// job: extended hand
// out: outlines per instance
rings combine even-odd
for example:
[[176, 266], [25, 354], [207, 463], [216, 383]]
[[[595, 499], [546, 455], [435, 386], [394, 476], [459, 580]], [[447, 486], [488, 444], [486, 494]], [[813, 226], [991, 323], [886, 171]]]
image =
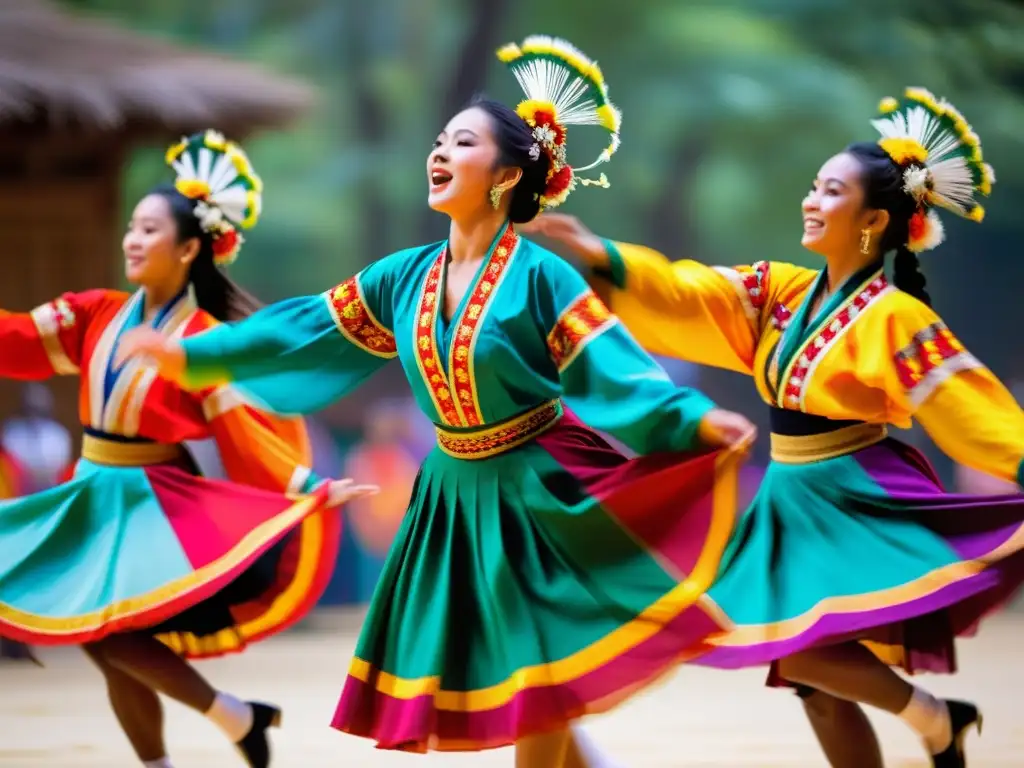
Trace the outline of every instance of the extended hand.
[[184, 351], [179, 341], [170, 338], [151, 328], [140, 327], [128, 331], [120, 340], [115, 358], [115, 365], [120, 366], [132, 358], [143, 356], [151, 358], [164, 376], [176, 380], [180, 379], [184, 372], [186, 360]]
[[357, 485], [351, 478], [329, 481], [328, 496], [330, 506], [339, 506], [356, 499], [377, 494], [380, 490], [379, 486], [369, 484]]
[[568, 214], [543, 213], [529, 223], [517, 225], [517, 229], [527, 234], [537, 234], [566, 246], [571, 252], [590, 266], [597, 267], [606, 266], [608, 259], [603, 241], [576, 217]]
[[705, 445], [716, 448], [734, 448], [743, 450], [753, 443], [757, 431], [755, 425], [742, 415], [734, 412], [716, 408], [708, 412], [700, 422], [698, 433], [701, 442]]

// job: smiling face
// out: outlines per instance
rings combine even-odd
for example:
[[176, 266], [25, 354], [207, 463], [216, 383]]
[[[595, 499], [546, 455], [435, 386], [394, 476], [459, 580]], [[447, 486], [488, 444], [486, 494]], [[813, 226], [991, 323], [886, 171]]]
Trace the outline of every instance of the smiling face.
[[488, 205], [490, 189], [509, 175], [497, 167], [499, 154], [490, 116], [480, 108], [471, 107], [454, 116], [439, 135], [427, 160], [428, 189], [428, 203], [433, 210], [447, 214], [450, 218], [459, 219], [478, 211]]
[[871, 230], [873, 242], [877, 242], [887, 220], [885, 212], [866, 208], [861, 163], [850, 154], [842, 153], [829, 159], [821, 168], [810, 191], [803, 201], [803, 229], [802, 246], [825, 257], [841, 255], [859, 249], [864, 229]]
[[168, 200], [161, 195], [151, 194], [143, 198], [136, 206], [123, 239], [126, 278], [131, 284], [148, 288], [160, 288], [172, 284], [182, 284], [187, 277], [189, 268], [199, 249], [199, 241], [195, 237], [180, 243], [178, 228]]

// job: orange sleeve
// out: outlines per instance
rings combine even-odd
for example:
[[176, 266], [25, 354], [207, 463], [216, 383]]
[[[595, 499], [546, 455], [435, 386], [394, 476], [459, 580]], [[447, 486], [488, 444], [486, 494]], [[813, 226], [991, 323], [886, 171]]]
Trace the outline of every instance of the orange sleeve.
[[80, 293], [67, 293], [28, 312], [19, 313], [0, 310], [0, 376], [20, 380], [43, 380], [55, 375], [74, 375], [79, 373], [82, 358], [83, 340], [91, 319], [97, 307], [114, 292], [94, 290]]
[[268, 414], [243, 401], [240, 395], [228, 384], [200, 393], [205, 417], [217, 446], [227, 475], [233, 481], [266, 489], [291, 493], [302, 493], [310, 491], [322, 480], [312, 471], [312, 452], [304, 421], [300, 418], [284, 418]]
[[[295, 417], [283, 417], [267, 413], [246, 400], [239, 390], [229, 383], [204, 388], [197, 392], [210, 432], [216, 443], [226, 474], [233, 481], [264, 489], [295, 494], [312, 491], [323, 480], [312, 471], [312, 451], [304, 419]], [[201, 314], [197, 319], [194, 332], [201, 332], [217, 325], [217, 320]]]

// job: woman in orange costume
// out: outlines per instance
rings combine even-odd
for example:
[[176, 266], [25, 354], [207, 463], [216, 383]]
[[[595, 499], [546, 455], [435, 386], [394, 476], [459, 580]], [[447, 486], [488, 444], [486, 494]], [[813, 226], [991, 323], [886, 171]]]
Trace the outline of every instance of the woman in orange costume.
[[[45, 491], [0, 503], [0, 636], [41, 645], [81, 644], [104, 675], [112, 707], [139, 759], [150, 768], [170, 768], [163, 738], [159, 692], [205, 714], [232, 740], [250, 768], [267, 768], [270, 758], [266, 730], [281, 719], [277, 707], [243, 701], [212, 687], [186, 660], [233, 652], [292, 625], [316, 603], [334, 567], [340, 531], [340, 513], [330, 508], [373, 489], [319, 479], [310, 468], [310, 450], [303, 422], [270, 416], [248, 405], [230, 385], [185, 392], [141, 360], [118, 366], [113, 359], [124, 332], [144, 325], [171, 338], [186, 338], [249, 313], [254, 305], [219, 269], [235, 257], [241, 242], [236, 226], [252, 226], [259, 213], [261, 184], [241, 149], [212, 131], [182, 141], [167, 154], [178, 175], [175, 186], [157, 188], [137, 204], [123, 242], [127, 279], [140, 289], [133, 294], [104, 290], [68, 293], [26, 314], [0, 312], [0, 376], [37, 381], [55, 375], [80, 375], [80, 412], [85, 431], [81, 458], [71, 480]], [[208, 437], [215, 439], [231, 483], [203, 479], [182, 443]]]

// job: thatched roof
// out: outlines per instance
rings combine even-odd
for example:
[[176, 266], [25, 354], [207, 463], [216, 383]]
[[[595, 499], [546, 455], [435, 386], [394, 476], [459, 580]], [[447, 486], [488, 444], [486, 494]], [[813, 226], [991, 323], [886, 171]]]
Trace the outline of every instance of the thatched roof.
[[27, 124], [107, 130], [139, 128], [167, 132], [186, 132], [213, 125], [225, 130], [281, 125], [311, 105], [313, 92], [304, 84], [213, 54], [191, 50], [117, 27], [111, 23], [73, 13], [43, 0], [1, 0], [0, 5], [0, 128]]

